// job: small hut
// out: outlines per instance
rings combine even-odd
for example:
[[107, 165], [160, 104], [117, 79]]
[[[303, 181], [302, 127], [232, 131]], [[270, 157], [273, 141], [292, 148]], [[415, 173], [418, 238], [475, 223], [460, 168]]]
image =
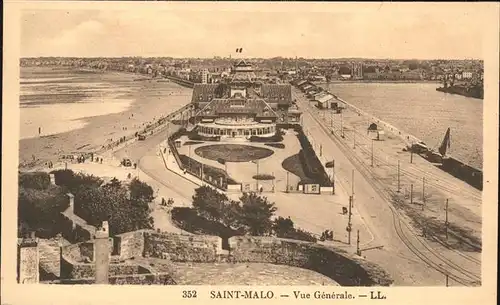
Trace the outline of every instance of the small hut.
[[385, 132], [382, 130], [377, 130], [377, 136], [376, 140], [378, 141], [382, 141], [385, 140]]

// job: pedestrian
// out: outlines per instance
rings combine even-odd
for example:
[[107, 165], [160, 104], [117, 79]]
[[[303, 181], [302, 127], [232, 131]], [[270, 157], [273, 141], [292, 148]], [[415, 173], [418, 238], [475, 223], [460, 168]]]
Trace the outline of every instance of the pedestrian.
[[102, 165], [103, 161], [103, 158], [100, 158], [100, 162]]

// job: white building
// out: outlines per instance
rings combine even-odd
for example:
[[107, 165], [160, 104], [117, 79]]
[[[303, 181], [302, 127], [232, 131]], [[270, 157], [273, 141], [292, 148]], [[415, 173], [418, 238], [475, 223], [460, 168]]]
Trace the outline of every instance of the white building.
[[473, 72], [469, 71], [463, 71], [462, 74], [462, 78], [465, 79], [471, 79], [473, 76]]

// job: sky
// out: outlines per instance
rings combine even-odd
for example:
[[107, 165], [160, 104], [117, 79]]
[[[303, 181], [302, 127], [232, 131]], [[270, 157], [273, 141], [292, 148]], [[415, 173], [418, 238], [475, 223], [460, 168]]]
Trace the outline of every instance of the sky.
[[482, 53], [484, 21], [472, 10], [426, 10], [394, 9], [389, 6], [372, 6], [368, 9], [328, 11], [302, 9], [288, 10], [230, 10], [220, 5], [198, 10], [188, 9], [158, 9], [163, 7], [136, 9], [124, 8], [120, 10], [106, 8], [97, 10], [79, 9], [52, 9], [24, 10], [21, 15], [21, 57], [51, 56], [104, 57], [136, 56], [151, 57], [206, 57], [235, 55], [235, 48], [243, 47], [243, 54], [237, 56], [266, 58], [273, 57], [337, 58], [348, 57], [414, 59], [483, 59]]

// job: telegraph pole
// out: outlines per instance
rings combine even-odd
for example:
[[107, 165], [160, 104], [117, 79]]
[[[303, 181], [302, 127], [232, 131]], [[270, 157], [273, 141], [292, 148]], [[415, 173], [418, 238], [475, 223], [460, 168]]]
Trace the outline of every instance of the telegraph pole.
[[289, 173], [287, 170], [286, 175], [286, 191], [288, 194], [289, 190]]
[[343, 121], [343, 112], [339, 113], [341, 114], [341, 137], [344, 138], [344, 134]]
[[372, 142], [371, 149], [371, 165], [373, 168], [374, 164], [374, 158], [373, 151], [374, 141], [372, 138], [371, 144]]
[[353, 131], [353, 149], [357, 148], [356, 147], [356, 142], [355, 135], [356, 133], [354, 129]]
[[350, 246], [351, 242], [351, 233], [352, 227], [351, 220], [352, 212], [351, 214], [352, 198], [354, 197], [350, 196], [349, 198], [349, 202], [348, 219], [348, 224], [347, 228], [348, 236], [348, 243]]
[[446, 199], [445, 214], [445, 228], [446, 238], [448, 241], [448, 224], [449, 226], [448, 219], [448, 199]]
[[352, 180], [351, 185], [352, 183], [351, 187], [352, 185], [352, 196], [354, 196], [354, 168], [352, 171]]
[[397, 174], [398, 182], [398, 187], [397, 191], [399, 194], [400, 190], [400, 162], [398, 159], [398, 174], [397, 172], [398, 176]]
[[320, 157], [322, 157], [322, 144], [320, 144]]
[[357, 247], [356, 254], [359, 256], [361, 256], [360, 243], [359, 228], [357, 231], [357, 245], [356, 249]]
[[413, 151], [414, 150], [410, 149], [410, 163], [412, 163], [413, 159]]
[[425, 177], [423, 177], [422, 182], [423, 180], [422, 191], [422, 201], [424, 205], [425, 203]]
[[446, 274], [446, 287], [449, 287], [449, 276], [450, 275]]
[[410, 189], [410, 203], [413, 204], [413, 184], [411, 184]]

